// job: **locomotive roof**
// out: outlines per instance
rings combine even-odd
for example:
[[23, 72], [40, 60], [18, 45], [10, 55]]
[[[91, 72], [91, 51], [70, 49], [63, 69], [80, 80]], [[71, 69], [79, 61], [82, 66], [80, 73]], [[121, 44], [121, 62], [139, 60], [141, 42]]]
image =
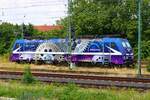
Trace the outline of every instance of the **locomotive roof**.
[[[33, 39], [34, 40], [20, 39], [16, 40], [16, 43], [24, 43], [27, 42], [25, 43], [30, 42], [51, 42], [49, 41], [56, 42], [62, 42], [60, 41], [65, 40], [67, 39], [56, 38], [52, 38], [47, 40]], [[92, 40], [100, 40], [107, 42], [116, 41], [120, 41], [124, 39], [122, 38], [116, 38], [112, 37], [114, 38], [107, 37], [105, 38], [98, 38]], [[84, 40], [91, 40], [93, 39], [83, 39]], [[79, 38], [79, 40], [80, 40], [80, 39]], [[81, 39], [81, 40], [82, 40], [82, 39]]]

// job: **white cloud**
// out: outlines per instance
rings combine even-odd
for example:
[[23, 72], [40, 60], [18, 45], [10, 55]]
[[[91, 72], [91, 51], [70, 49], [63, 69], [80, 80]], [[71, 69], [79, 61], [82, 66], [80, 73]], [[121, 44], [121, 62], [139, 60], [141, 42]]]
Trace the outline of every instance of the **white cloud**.
[[7, 22], [16, 23], [20, 24], [24, 22], [24, 23], [41, 24], [55, 24], [55, 21], [61, 18], [62, 18], [67, 15], [67, 0], [8, 0], [10, 1], [4, 0], [0, 0], [0, 20], [7, 21]]

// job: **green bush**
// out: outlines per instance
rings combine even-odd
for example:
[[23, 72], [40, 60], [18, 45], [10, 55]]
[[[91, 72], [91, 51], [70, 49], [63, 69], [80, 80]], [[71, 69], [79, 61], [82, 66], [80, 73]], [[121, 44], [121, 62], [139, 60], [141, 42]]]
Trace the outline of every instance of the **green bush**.
[[150, 64], [148, 66], [147, 64], [147, 68], [146, 66], [148, 72], [150, 72]]
[[[150, 41], [142, 41], [141, 44], [141, 55], [142, 59], [146, 59], [146, 58], [150, 57]], [[134, 51], [134, 55], [136, 59], [138, 55], [138, 46], [135, 46]]]
[[25, 83], [29, 83], [27, 84], [32, 83], [35, 81], [35, 80], [31, 72], [31, 70], [29, 66], [27, 66], [24, 71], [23, 77], [22, 81]]

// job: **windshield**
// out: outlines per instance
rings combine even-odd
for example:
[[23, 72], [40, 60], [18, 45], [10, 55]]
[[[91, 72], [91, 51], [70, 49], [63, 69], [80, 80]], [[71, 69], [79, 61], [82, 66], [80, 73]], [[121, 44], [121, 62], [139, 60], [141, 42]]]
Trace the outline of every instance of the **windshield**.
[[128, 41], [123, 41], [122, 43], [123, 47], [127, 48], [131, 48], [131, 46]]
[[123, 47], [127, 47], [126, 46], [125, 42], [122, 42]]
[[129, 42], [126, 41], [126, 43], [127, 47], [131, 48], [131, 44], [130, 46]]

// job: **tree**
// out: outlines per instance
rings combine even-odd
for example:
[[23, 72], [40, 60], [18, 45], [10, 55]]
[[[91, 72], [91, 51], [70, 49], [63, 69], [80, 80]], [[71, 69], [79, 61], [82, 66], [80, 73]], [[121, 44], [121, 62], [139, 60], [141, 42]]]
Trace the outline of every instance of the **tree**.
[[[15, 25], [8, 23], [2, 23], [0, 26], [0, 55], [4, 54], [9, 53], [16, 39], [20, 39], [22, 35], [22, 24], [21, 26], [16, 24], [17, 25]], [[32, 25], [30, 24], [28, 25], [23, 25], [24, 31], [24, 33], [29, 34], [28, 36], [31, 36], [37, 32], [34, 30]]]
[[[123, 34], [127, 35], [127, 37], [131, 42], [132, 45], [135, 46], [137, 42], [137, 1], [135, 0], [73, 0], [71, 11], [72, 11], [71, 16], [71, 23], [74, 27], [76, 35], [97, 35], [116, 34]], [[142, 21], [143, 25], [142, 34], [142, 38], [148, 40], [150, 39], [150, 14], [150, 5], [149, 0], [143, 0], [142, 12], [142, 16], [143, 20]], [[68, 17], [69, 19], [68, 15], [67, 17], [61, 20], [58, 24], [63, 25], [64, 27], [64, 32], [68, 33], [67, 32], [68, 26]]]
[[[98, 35], [108, 34], [125, 33], [126, 33], [127, 28], [126, 25], [127, 24], [124, 17], [123, 16], [124, 13], [121, 11], [124, 11], [123, 3], [119, 2], [118, 1], [118, 0], [111, 1], [101, 0], [74, 0], [72, 4], [73, 4], [72, 9], [72, 14], [71, 19], [72, 17], [72, 22], [71, 22], [75, 28], [75, 31], [77, 35], [87, 35], [85, 34], [95, 35], [100, 34]], [[68, 17], [61, 21], [63, 22], [61, 24], [66, 26], [68, 26], [67, 19], [68, 21]], [[109, 2], [109, 6], [108, 4]]]
[[1, 35], [0, 40], [1, 41], [0, 44], [0, 54], [3, 54], [8, 52], [11, 48], [10, 46], [12, 42], [15, 37], [14, 31], [15, 27], [11, 24], [7, 23], [2, 23], [0, 26], [0, 31]]
[[33, 36], [33, 35], [35, 31], [32, 24], [29, 23], [29, 25], [25, 25], [23, 22], [22, 26], [23, 30], [22, 30], [25, 37], [29, 37]]

